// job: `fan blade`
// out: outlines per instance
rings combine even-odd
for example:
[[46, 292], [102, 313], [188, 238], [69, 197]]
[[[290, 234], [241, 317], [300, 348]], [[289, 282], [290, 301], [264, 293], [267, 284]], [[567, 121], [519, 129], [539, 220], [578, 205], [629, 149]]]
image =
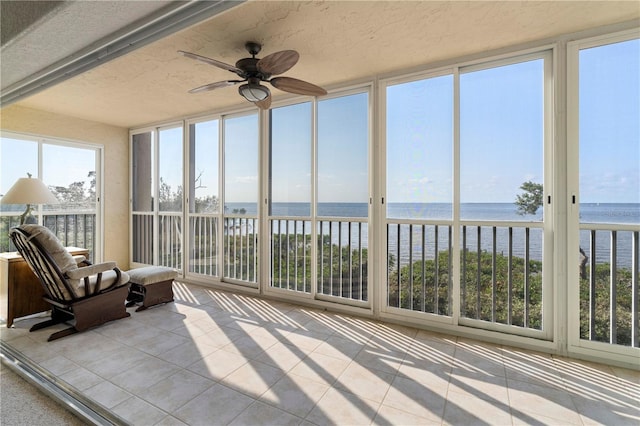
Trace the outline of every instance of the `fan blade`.
[[270, 80], [270, 83], [275, 87], [286, 92], [304, 95], [317, 96], [327, 95], [327, 91], [319, 86], [297, 79], [288, 77], [277, 77]]
[[268, 55], [257, 62], [257, 70], [265, 74], [274, 75], [282, 74], [287, 71], [295, 65], [299, 58], [298, 52], [291, 50], [284, 50]]
[[267, 97], [261, 101], [254, 102], [254, 104], [260, 108], [260, 109], [267, 110], [269, 109], [271, 105], [272, 98], [273, 97], [269, 96]]
[[206, 91], [210, 91], [216, 89], [225, 87], [236, 84], [243, 81], [239, 80], [228, 80], [226, 81], [221, 81], [205, 85], [189, 90], [189, 93], [197, 93]]
[[236, 67], [213, 59], [196, 54], [180, 50], [177, 52], [180, 53], [186, 57], [204, 62], [208, 64], [213, 65], [222, 69], [241, 74], [244, 72]]

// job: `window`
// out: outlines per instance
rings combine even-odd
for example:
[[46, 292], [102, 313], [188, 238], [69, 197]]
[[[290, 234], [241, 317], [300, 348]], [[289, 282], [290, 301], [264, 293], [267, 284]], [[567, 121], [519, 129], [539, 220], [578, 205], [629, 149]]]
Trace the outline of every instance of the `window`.
[[[4, 194], [19, 178], [29, 175], [40, 178], [61, 203], [37, 207], [33, 213], [40, 223], [52, 230], [65, 245], [88, 248], [92, 260], [101, 256], [99, 243], [101, 236], [96, 233], [99, 228], [98, 205], [100, 192], [98, 183], [99, 179], [100, 149], [88, 144], [81, 144], [49, 139], [39, 139], [4, 133], [0, 140], [0, 194]], [[8, 236], [8, 229], [19, 224], [19, 217], [27, 206], [1, 204], [0, 209], [0, 251], [11, 251]]]
[[578, 133], [570, 135], [577, 141], [577, 197], [578, 202], [572, 218], [578, 231], [574, 233], [569, 255], [575, 262], [576, 268], [571, 271], [573, 290], [570, 300], [578, 313], [572, 325], [575, 345], [591, 348], [604, 344], [616, 345], [618, 353], [626, 353], [625, 349], [640, 346], [637, 303], [633, 301], [638, 292], [640, 203], [640, 82], [640, 39], [626, 38], [585, 41], [572, 46], [569, 59], [574, 66], [572, 78], [579, 83], [574, 87], [578, 102], [572, 106], [577, 109], [577, 123], [573, 122]]
[[221, 210], [220, 202], [219, 173], [220, 168], [219, 155], [219, 119], [189, 124], [189, 166], [188, 170], [189, 194], [188, 199], [190, 232], [189, 245], [189, 272], [213, 276], [219, 276], [219, 263], [218, 235], [220, 231], [220, 225], [219, 214]]
[[386, 157], [387, 161], [386, 178], [387, 195], [386, 210], [387, 262], [387, 306], [442, 315], [451, 315], [451, 272], [453, 196], [453, 76], [449, 74], [418, 80], [389, 85], [386, 91]]
[[223, 119], [224, 151], [224, 269], [223, 274], [224, 278], [250, 284], [255, 286], [258, 278], [258, 215], [259, 137], [258, 114], [228, 117]]

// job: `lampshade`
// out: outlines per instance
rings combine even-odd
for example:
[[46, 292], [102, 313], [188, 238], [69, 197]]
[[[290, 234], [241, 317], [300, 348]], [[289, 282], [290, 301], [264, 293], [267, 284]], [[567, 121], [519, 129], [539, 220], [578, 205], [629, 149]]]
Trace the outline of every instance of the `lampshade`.
[[40, 179], [28, 177], [26, 178], [19, 178], [4, 196], [0, 199], [0, 203], [5, 204], [58, 204], [59, 200], [57, 199]]
[[259, 84], [250, 82], [247, 84], [241, 85], [239, 88], [239, 92], [243, 97], [249, 101], [254, 102], [262, 101], [267, 98], [271, 94], [268, 88]]

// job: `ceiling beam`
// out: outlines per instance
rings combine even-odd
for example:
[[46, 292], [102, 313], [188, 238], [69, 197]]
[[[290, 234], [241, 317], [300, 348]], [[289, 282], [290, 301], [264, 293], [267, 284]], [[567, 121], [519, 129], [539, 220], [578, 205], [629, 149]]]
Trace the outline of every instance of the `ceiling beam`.
[[27, 77], [3, 89], [0, 95], [0, 106], [4, 107], [82, 73], [106, 62], [119, 57], [125, 54], [225, 11], [244, 2], [246, 0], [219, 0], [215, 1], [191, 1], [163, 8], [143, 19], [135, 22], [118, 31], [55, 63], [38, 72]]

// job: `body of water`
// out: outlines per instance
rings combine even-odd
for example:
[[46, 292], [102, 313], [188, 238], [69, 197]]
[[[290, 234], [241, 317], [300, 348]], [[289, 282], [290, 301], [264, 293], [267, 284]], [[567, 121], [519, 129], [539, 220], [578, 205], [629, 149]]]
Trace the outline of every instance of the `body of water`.
[[[420, 256], [423, 249], [427, 258], [433, 257], [435, 250], [435, 226], [427, 225], [424, 230], [424, 241], [422, 227], [414, 225], [412, 229], [413, 235], [411, 239], [413, 249], [409, 250], [409, 226], [404, 224], [400, 228], [400, 250], [398, 251], [398, 229], [397, 224], [409, 219], [450, 221], [453, 215], [452, 205], [447, 203], [388, 203], [387, 208], [388, 222], [392, 224], [389, 228], [389, 250], [402, 261], [408, 261], [410, 251], [413, 257]], [[515, 227], [513, 231], [512, 249], [514, 256], [523, 257], [525, 250], [525, 228], [532, 222], [542, 223], [543, 218], [542, 209], [535, 215], [519, 215], [514, 203], [469, 203], [460, 205], [460, 214], [461, 220], [471, 221], [522, 222], [523, 227]], [[640, 204], [632, 203], [585, 203], [580, 205], [580, 219], [582, 223], [631, 224], [637, 225], [640, 231]], [[368, 217], [368, 203], [318, 203], [318, 216], [329, 218], [347, 218], [362, 219]], [[632, 231], [618, 231], [616, 244], [617, 254], [617, 263], [619, 267], [630, 267], [632, 263]], [[306, 218], [310, 216], [310, 203], [274, 203], [271, 207], [271, 216], [294, 217]], [[596, 236], [596, 258], [599, 263], [610, 262], [611, 246], [610, 231], [597, 231]], [[529, 257], [534, 260], [542, 260], [543, 237], [541, 229], [531, 228], [529, 236]], [[499, 228], [496, 237], [496, 252], [507, 255], [509, 248], [508, 228]], [[360, 238], [363, 247], [367, 247], [368, 237], [368, 229], [365, 222], [361, 227], [351, 227], [352, 245], [357, 245]], [[228, 213], [243, 209], [247, 215], [257, 215], [257, 203], [229, 203], [224, 210]], [[481, 250], [492, 252], [493, 248], [493, 235], [491, 227], [482, 227], [480, 244]], [[478, 235], [476, 226], [466, 226], [466, 242], [468, 250], [476, 252]], [[438, 228], [438, 251], [448, 248], [448, 229], [445, 225]], [[580, 246], [590, 258], [590, 231], [581, 231]], [[342, 232], [342, 245], [347, 244], [348, 230], [346, 222]], [[334, 243], [338, 243], [337, 225], [334, 224], [333, 237]], [[323, 224], [323, 233], [329, 234], [329, 222]]]

